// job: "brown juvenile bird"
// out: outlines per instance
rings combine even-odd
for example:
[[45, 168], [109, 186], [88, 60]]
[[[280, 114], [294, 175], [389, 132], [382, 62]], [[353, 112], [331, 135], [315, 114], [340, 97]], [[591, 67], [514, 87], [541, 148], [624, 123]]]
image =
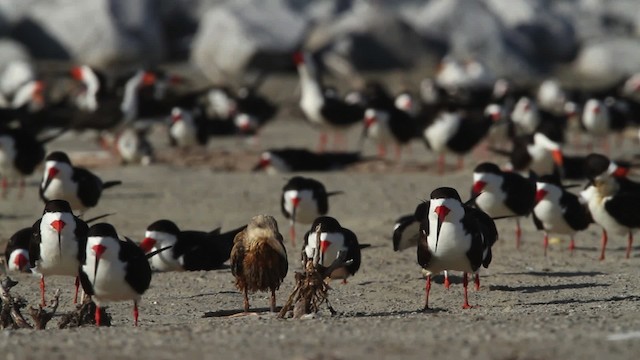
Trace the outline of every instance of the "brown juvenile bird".
[[251, 219], [246, 229], [237, 234], [234, 239], [234, 243], [231, 253], [231, 268], [236, 281], [236, 286], [244, 293], [244, 311], [249, 312], [248, 292], [271, 290], [271, 311], [276, 312], [276, 305], [275, 292], [279, 287], [287, 273], [288, 269], [287, 255], [283, 242], [283, 237], [279, 232], [276, 220], [270, 215], [257, 215]]

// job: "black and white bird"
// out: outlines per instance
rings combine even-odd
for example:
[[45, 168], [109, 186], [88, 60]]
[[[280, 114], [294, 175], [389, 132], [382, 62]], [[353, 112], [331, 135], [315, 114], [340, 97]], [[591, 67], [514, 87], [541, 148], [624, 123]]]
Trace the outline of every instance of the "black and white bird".
[[32, 272], [40, 275], [40, 285], [43, 307], [46, 303], [45, 298], [45, 277], [53, 275], [71, 276], [75, 277], [76, 290], [73, 303], [77, 302], [79, 284], [78, 271], [80, 265], [84, 260], [84, 251], [87, 239], [88, 225], [73, 214], [69, 203], [64, 200], [51, 200], [46, 203], [42, 217], [33, 224], [32, 231], [32, 237], [29, 248], [29, 257]]
[[356, 104], [351, 104], [344, 101], [337, 97], [331, 96], [326, 96], [322, 86], [320, 74], [316, 64], [309, 53], [299, 52], [293, 55], [300, 79], [301, 93], [300, 106], [307, 119], [314, 125], [320, 126], [322, 130], [319, 147], [319, 151], [324, 151], [327, 141], [327, 136], [326, 131], [334, 132], [337, 135], [352, 126], [362, 121], [364, 114], [364, 109], [360, 106]]
[[49, 154], [45, 159], [45, 166], [43, 179], [40, 188], [40, 196], [43, 201], [48, 201], [54, 199], [60, 199], [68, 201], [72, 209], [77, 210], [83, 213], [88, 209], [96, 206], [102, 194], [102, 190], [121, 184], [121, 181], [110, 181], [104, 182], [97, 176], [84, 168], [74, 167], [66, 153], [60, 151], [56, 151]]
[[430, 308], [428, 302], [432, 274], [437, 274], [445, 270], [463, 271], [464, 300], [463, 308], [471, 308], [468, 300], [467, 287], [468, 283], [467, 274], [471, 273], [475, 274], [475, 285], [477, 290], [480, 284], [478, 272], [481, 266], [488, 267], [492, 259], [491, 248], [498, 238], [497, 230], [491, 217], [482, 211], [471, 207], [461, 202], [461, 198], [455, 189], [447, 187], [443, 187], [433, 190], [428, 201], [423, 202], [416, 208], [415, 217], [420, 220], [420, 226], [421, 236], [418, 243], [417, 252], [417, 258], [426, 275], [426, 287], [425, 310]]
[[297, 223], [304, 224], [312, 224], [317, 217], [327, 214], [329, 209], [328, 198], [334, 195], [341, 194], [341, 191], [327, 192], [325, 187], [321, 182], [314, 179], [299, 176], [295, 176], [288, 181], [284, 186], [282, 190], [281, 201], [281, 208], [282, 214], [290, 221], [290, 238], [294, 247], [296, 242], [295, 226]]
[[533, 219], [537, 229], [545, 232], [543, 244], [545, 257], [546, 255], [549, 242], [549, 234], [570, 235], [569, 251], [573, 253], [575, 246], [574, 235], [580, 231], [586, 230], [592, 222], [591, 216], [587, 207], [581, 203], [578, 196], [566, 190], [557, 178], [549, 175], [537, 179], [536, 184], [536, 188], [535, 205], [533, 209]]
[[352, 261], [346, 266], [337, 268], [329, 274], [329, 279], [342, 279], [345, 284], [347, 278], [354, 275], [360, 267], [361, 261], [361, 248], [356, 235], [350, 230], [342, 227], [334, 217], [322, 216], [315, 219], [310, 230], [304, 235], [304, 244], [302, 252], [302, 262], [304, 267], [308, 259], [313, 259], [319, 250], [319, 264], [325, 268], [329, 268], [343, 252], [344, 254], [344, 261]]
[[30, 132], [19, 128], [10, 128], [0, 127], [0, 176], [2, 176], [2, 192], [5, 196], [10, 180], [19, 180], [20, 192], [22, 192], [25, 184], [24, 178], [32, 174], [35, 170], [37, 166], [41, 164], [45, 157], [45, 144], [57, 138], [62, 132], [40, 139]]
[[[398, 218], [394, 224], [392, 236], [393, 248], [395, 252], [403, 251], [404, 250], [417, 247], [421, 235], [420, 228], [420, 222], [415, 217], [415, 213], [404, 215]], [[443, 284], [446, 289], [449, 289], [451, 284], [449, 278], [447, 270], [444, 270], [444, 282]]]
[[473, 173], [473, 184], [471, 192], [476, 206], [493, 218], [506, 217], [516, 217], [516, 248], [520, 247], [521, 231], [519, 217], [526, 216], [531, 213], [535, 202], [536, 187], [534, 182], [516, 173], [503, 171], [496, 165], [492, 163], [486, 162], [476, 166]]
[[591, 181], [592, 185], [583, 190], [580, 195], [587, 203], [590, 212], [594, 222], [603, 228], [602, 245], [600, 260], [604, 260], [606, 245], [608, 241], [608, 234], [627, 235], [628, 241], [626, 253], [626, 258], [630, 258], [632, 247], [634, 230], [640, 228], [640, 193], [627, 191], [622, 191], [619, 183], [612, 177], [599, 177]]
[[146, 228], [144, 240], [139, 244], [145, 253], [156, 251], [167, 247], [171, 248], [158, 254], [150, 259], [152, 268], [159, 271], [191, 271], [220, 269], [229, 258], [236, 234], [243, 230], [245, 226], [223, 233], [221, 233], [219, 228], [210, 232], [190, 230], [183, 231], [172, 221], [164, 219], [153, 222]]
[[399, 159], [401, 152], [401, 147], [408, 144], [413, 138], [417, 137], [417, 128], [415, 122], [410, 114], [395, 107], [391, 107], [386, 109], [373, 108], [369, 108], [365, 111], [364, 118], [364, 124], [362, 136], [372, 139], [378, 146], [378, 155], [381, 157], [386, 157], [387, 145], [391, 144], [395, 146], [396, 152], [396, 159]]
[[80, 280], [85, 293], [91, 296], [96, 305], [95, 320], [97, 326], [101, 325], [101, 306], [106, 303], [111, 302], [132, 300], [134, 304], [133, 314], [134, 318], [134, 325], [137, 326], [139, 317], [138, 304], [142, 295], [149, 287], [151, 280], [151, 269], [147, 258], [155, 253], [147, 255], [132, 241], [128, 239], [124, 241], [120, 239], [114, 227], [106, 223], [99, 223], [89, 227], [85, 255], [85, 259], [80, 266]]
[[344, 168], [367, 160], [367, 158], [362, 156], [359, 152], [331, 152], [317, 153], [301, 148], [284, 148], [264, 151], [260, 156], [259, 162], [254, 166], [253, 171], [258, 171], [263, 170], [270, 174], [309, 171], [330, 171], [339, 170]]
[[454, 112], [444, 111], [437, 116], [432, 123], [425, 127], [422, 134], [427, 147], [439, 155], [438, 162], [438, 173], [443, 174], [445, 165], [445, 154], [449, 152], [453, 153], [459, 156], [458, 161], [458, 168], [462, 168], [463, 164], [463, 160], [462, 156], [471, 151], [487, 134], [493, 123], [491, 116], [483, 111], [456, 111]]
[[560, 144], [548, 138], [545, 134], [538, 132], [532, 135], [528, 135], [517, 137], [513, 139], [513, 147], [511, 151], [505, 151], [494, 149], [491, 150], [497, 153], [509, 157], [509, 167], [514, 171], [521, 173], [528, 173], [532, 171], [539, 176], [548, 175], [560, 175], [564, 166], [564, 156]]
[[30, 266], [29, 249], [33, 230], [30, 226], [19, 230], [10, 237], [4, 252], [6, 265], [8, 270], [14, 272], [30, 272]]
[[609, 97], [604, 100], [594, 99], [593, 98], [586, 101], [581, 118], [581, 123], [586, 132], [594, 139], [604, 139], [613, 132], [618, 132], [623, 130], [627, 124], [626, 116], [618, 111], [617, 107], [620, 106], [615, 98]]

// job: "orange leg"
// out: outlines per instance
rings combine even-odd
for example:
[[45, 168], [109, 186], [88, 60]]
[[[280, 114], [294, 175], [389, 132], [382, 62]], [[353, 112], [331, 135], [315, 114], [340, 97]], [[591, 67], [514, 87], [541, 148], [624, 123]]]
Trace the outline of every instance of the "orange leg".
[[573, 255], [575, 248], [575, 243], [573, 235], [572, 235], [570, 239], [569, 247], [570, 255]]
[[545, 258], [547, 255], [547, 251], [549, 243], [549, 238], [547, 233], [545, 232], [543, 243], [544, 253]]
[[631, 231], [629, 231], [628, 236], [628, 243], [626, 253], [626, 258], [629, 259], [631, 254], [632, 247], [633, 241], [633, 235]]
[[428, 275], [426, 279], [425, 292], [425, 303], [424, 310], [428, 310], [429, 308], [428, 304], [429, 302], [429, 294], [431, 287], [431, 275]]
[[449, 289], [451, 284], [450, 283], [447, 271], [444, 271], [444, 287], [447, 289]]
[[295, 224], [292, 222], [291, 221], [290, 228], [290, 236], [291, 242], [294, 248], [296, 246], [296, 242], [295, 235], [296, 235], [295, 230]]
[[516, 218], [516, 249], [520, 250], [521, 236], [522, 232], [521, 230], [519, 218]]
[[323, 152], [325, 151], [328, 140], [328, 137], [327, 133], [323, 132], [320, 135], [318, 147], [317, 151], [319, 152]]
[[134, 300], [133, 317], [134, 315], [134, 326], [138, 326], [138, 323], [139, 313], [137, 301]]
[[472, 308], [468, 301], [468, 277], [466, 271], [465, 273], [464, 271], [463, 276], [464, 297], [463, 309], [468, 309]]
[[605, 251], [608, 240], [608, 236], [606, 231], [603, 227], [602, 234], [601, 254], [599, 260], [602, 261], [605, 259]]
[[101, 318], [100, 305], [99, 307], [96, 303], [95, 318], [96, 326], [98, 326], [98, 328], [101, 324]]

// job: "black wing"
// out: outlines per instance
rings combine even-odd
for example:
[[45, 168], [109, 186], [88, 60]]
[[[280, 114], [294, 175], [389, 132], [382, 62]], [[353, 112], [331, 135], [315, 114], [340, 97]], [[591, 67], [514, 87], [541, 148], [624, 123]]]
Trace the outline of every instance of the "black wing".
[[5, 259], [8, 263], [11, 253], [15, 250], [19, 249], [23, 249], [29, 252], [30, 245], [32, 234], [32, 228], [29, 227], [19, 230], [11, 236], [7, 244], [5, 251]]
[[564, 217], [568, 225], [573, 229], [577, 231], [586, 230], [593, 221], [587, 207], [581, 203], [578, 197], [570, 192], [564, 191], [560, 199], [560, 202], [563, 206]]
[[640, 194], [626, 193], [619, 193], [604, 203], [605, 210], [618, 222], [622, 225], [631, 228], [636, 228], [640, 227]]
[[466, 214], [462, 221], [465, 227], [470, 231], [472, 238], [472, 243], [467, 255], [471, 263], [473, 270], [475, 271], [481, 266], [488, 267], [492, 259], [491, 248], [498, 239], [498, 232], [493, 219], [483, 211], [475, 208], [465, 207]]
[[149, 288], [152, 272], [148, 261], [142, 249], [127, 237], [126, 241], [121, 241], [119, 255], [120, 259], [126, 262], [126, 272], [125, 279], [127, 282], [137, 293], [142, 294]]
[[87, 295], [92, 296], [94, 295], [92, 284], [87, 275], [87, 274], [82, 271], [82, 265], [84, 265], [85, 264], [81, 264], [78, 271], [80, 281], [82, 288]]
[[361, 264], [361, 251], [360, 246], [358, 242], [357, 237], [352, 231], [343, 228], [343, 233], [345, 237], [345, 244], [348, 249], [345, 261], [346, 260], [352, 260], [351, 264], [347, 266], [347, 269], [351, 275], [354, 275], [358, 270]]
[[346, 103], [340, 99], [328, 97], [325, 97], [323, 106], [321, 107], [320, 112], [323, 117], [333, 125], [338, 126], [348, 126], [362, 121], [364, 114], [364, 108], [358, 105]]
[[509, 172], [504, 172], [504, 180], [502, 188], [508, 195], [505, 200], [505, 205], [517, 215], [526, 215], [530, 213], [535, 205], [535, 201], [536, 187], [534, 182], [521, 176], [520, 174]]
[[89, 171], [83, 168], [73, 167], [73, 173], [72, 180], [78, 183], [78, 194], [82, 194], [81, 200], [86, 207], [92, 207], [96, 206], [100, 197], [102, 190], [102, 181], [95, 175]]
[[40, 250], [41, 238], [40, 229], [41, 219], [39, 219], [32, 225], [32, 231], [31, 238], [29, 246], [29, 255], [30, 265], [32, 268], [36, 266], [36, 261], [40, 259]]
[[35, 169], [45, 158], [45, 150], [43, 145], [31, 134], [25, 131], [15, 130], [14, 136], [15, 146], [18, 149], [27, 149], [22, 151], [17, 151], [14, 161], [15, 168], [23, 175], [29, 175], [33, 173]]
[[86, 257], [86, 250], [85, 250], [87, 242], [88, 230], [89, 228], [86, 222], [79, 218], [75, 217], [76, 224], [75, 235], [78, 242], [78, 259], [80, 264], [84, 264]]
[[414, 214], [415, 218], [420, 224], [420, 230], [418, 243], [417, 250], [417, 259], [419, 264], [425, 269], [429, 264], [431, 259], [431, 254], [428, 248], [427, 239], [430, 230], [429, 225], [428, 213], [430, 206], [430, 201], [426, 201], [418, 205]]
[[393, 247], [394, 251], [400, 251], [412, 247], [417, 246], [420, 236], [420, 222], [417, 221], [414, 214], [409, 214], [403, 216], [396, 220], [392, 237], [393, 241]]

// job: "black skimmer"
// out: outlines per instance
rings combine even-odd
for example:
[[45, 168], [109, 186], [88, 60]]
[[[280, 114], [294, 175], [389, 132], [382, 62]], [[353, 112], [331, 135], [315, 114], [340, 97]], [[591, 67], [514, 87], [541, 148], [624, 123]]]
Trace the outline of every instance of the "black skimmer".
[[20, 272], [30, 272], [29, 265], [30, 265], [29, 248], [33, 231], [31, 227], [20, 229], [9, 238], [4, 254], [5, 256], [6, 265], [9, 271]]
[[74, 303], [77, 302], [79, 284], [78, 269], [84, 260], [84, 251], [87, 239], [88, 225], [73, 214], [69, 203], [64, 200], [52, 200], [46, 202], [43, 215], [32, 227], [33, 234], [29, 249], [29, 259], [33, 272], [40, 275], [40, 286], [42, 298], [42, 305], [45, 306], [45, 276], [57, 275], [72, 276], [76, 277], [76, 287]]
[[221, 234], [219, 228], [210, 232], [198, 231], [181, 231], [175, 223], [169, 220], [158, 220], [147, 227], [144, 238], [140, 245], [144, 252], [148, 253], [167, 247], [172, 248], [151, 258], [151, 265], [154, 270], [163, 271], [191, 271], [220, 269], [225, 261], [229, 260], [234, 238], [236, 234], [243, 230], [244, 226]]
[[519, 217], [528, 215], [532, 210], [535, 203], [536, 188], [534, 183], [518, 174], [513, 172], [504, 172], [496, 165], [492, 163], [486, 162], [476, 166], [473, 173], [473, 184], [471, 192], [476, 206], [493, 218], [506, 217], [516, 217], [516, 248], [520, 247], [521, 231]]
[[539, 85], [536, 97], [536, 101], [540, 108], [550, 112], [559, 114], [565, 112], [565, 105], [568, 99], [568, 95], [564, 90], [559, 82], [555, 79], [546, 79]]
[[28, 131], [18, 128], [14, 129], [6, 128], [0, 128], [0, 173], [2, 177], [2, 185], [3, 195], [5, 195], [9, 183], [9, 179], [19, 179], [19, 183], [21, 194], [24, 188], [24, 177], [31, 175], [35, 169], [45, 159], [45, 144], [60, 136], [64, 131], [61, 131], [51, 136], [40, 139]]
[[328, 198], [333, 195], [342, 194], [342, 191], [327, 192], [325, 186], [320, 182], [314, 179], [296, 176], [287, 181], [282, 190], [281, 201], [281, 209], [282, 213], [290, 222], [290, 235], [293, 247], [295, 247], [295, 223], [312, 224], [317, 217], [327, 214], [329, 209]]
[[550, 233], [570, 236], [569, 251], [573, 253], [575, 246], [574, 235], [580, 231], [586, 230], [592, 222], [591, 216], [586, 206], [581, 203], [578, 196], [566, 190], [557, 178], [552, 176], [546, 175], [536, 180], [536, 188], [535, 205], [533, 209], [533, 219], [537, 229], [545, 232], [543, 244], [546, 257]]
[[412, 117], [409, 113], [394, 107], [385, 109], [379, 108], [369, 108], [365, 111], [364, 118], [364, 125], [362, 137], [367, 137], [373, 139], [378, 145], [378, 155], [382, 157], [386, 156], [386, 146], [391, 143], [395, 145], [396, 149], [396, 159], [400, 157], [400, 151], [401, 147], [407, 144], [418, 135], [416, 124]]
[[122, 105], [122, 96], [115, 93], [114, 89], [110, 88], [107, 83], [107, 79], [104, 74], [85, 65], [75, 66], [71, 69], [71, 74], [73, 78], [81, 83], [81, 90], [74, 98], [74, 102], [77, 110], [70, 121], [70, 125], [75, 129], [110, 129], [119, 124], [123, 118]]
[[178, 107], [176, 107], [171, 110], [171, 123], [168, 130], [169, 131], [170, 145], [182, 148], [186, 148], [198, 145], [206, 145], [209, 136], [208, 131], [204, 123], [196, 121], [190, 112]]
[[[394, 225], [392, 237], [394, 251], [398, 252], [410, 248], [416, 247], [421, 236], [420, 229], [420, 222], [415, 218], [415, 214], [411, 213], [411, 214], [404, 215], [397, 219]], [[447, 290], [450, 286], [450, 283], [448, 275], [448, 271], [444, 270], [444, 285]]]
[[595, 153], [593, 153], [586, 156], [584, 162], [584, 172], [586, 177], [591, 180], [608, 177], [613, 177], [618, 183], [622, 192], [627, 192], [640, 193], [640, 183], [630, 180], [627, 176], [634, 164], [621, 161], [612, 161], [604, 155]]
[[231, 255], [231, 268], [236, 281], [237, 288], [244, 293], [244, 312], [248, 314], [249, 308], [248, 292], [271, 290], [270, 308], [271, 312], [276, 312], [276, 301], [275, 292], [279, 287], [287, 273], [288, 269], [287, 255], [282, 236], [279, 231], [276, 220], [270, 215], [258, 215], [253, 217], [245, 229], [236, 235]]
[[116, 153], [124, 164], [133, 164], [138, 163], [144, 165], [150, 165], [154, 160], [154, 150], [150, 141], [148, 140], [147, 135], [149, 128], [135, 128], [132, 126], [127, 126], [120, 130], [119, 130], [115, 137], [115, 144], [114, 148]]
[[[363, 120], [364, 110], [361, 106], [347, 103], [336, 97], [327, 97], [324, 92], [322, 86], [319, 72], [314, 61], [308, 53], [297, 52], [294, 56], [294, 61], [297, 67], [300, 78], [301, 93], [300, 106], [306, 117], [313, 125], [321, 126], [323, 131], [330, 130], [335, 132], [339, 131], [343, 131]], [[320, 139], [319, 150], [323, 151], [327, 141], [327, 135], [323, 132]]]
[[528, 173], [532, 170], [537, 176], [550, 175], [559, 175], [564, 165], [564, 158], [560, 144], [551, 140], [545, 135], [541, 133], [534, 133], [536, 134], [517, 137], [513, 139], [513, 146], [511, 151], [506, 151], [495, 149], [490, 149], [501, 155], [509, 157], [509, 163], [508, 167], [514, 171], [522, 173]]
[[423, 131], [423, 137], [428, 148], [439, 154], [438, 167], [438, 171], [441, 175], [444, 171], [445, 161], [445, 152], [452, 152], [460, 156], [458, 164], [459, 169], [463, 165], [462, 160], [462, 156], [472, 150], [487, 134], [493, 123], [491, 116], [482, 112], [474, 111], [457, 111], [453, 112], [445, 111], [439, 114], [434, 120], [432, 124], [428, 125]]
[[430, 199], [419, 205], [416, 209], [415, 217], [420, 220], [420, 228], [421, 236], [418, 243], [417, 252], [417, 259], [426, 274], [426, 289], [425, 310], [430, 308], [428, 302], [432, 274], [437, 274], [445, 270], [463, 271], [464, 300], [463, 308], [470, 308], [467, 295], [468, 273], [475, 273], [475, 287], [479, 290], [479, 272], [480, 266], [488, 267], [492, 259], [491, 248], [499, 236], [493, 220], [486, 213], [462, 203], [458, 193], [454, 188], [442, 187], [432, 191]]
[[263, 152], [260, 157], [260, 161], [253, 168], [254, 171], [264, 170], [270, 174], [274, 174], [291, 172], [314, 171], [328, 171], [339, 170], [351, 165], [364, 161], [366, 158], [362, 157], [359, 152], [337, 152], [315, 153], [305, 149], [297, 148], [285, 148], [283, 149], [274, 149]]
[[104, 182], [97, 176], [84, 168], [74, 167], [66, 153], [59, 151], [49, 153], [45, 160], [45, 169], [43, 179], [40, 188], [40, 197], [45, 201], [52, 199], [63, 199], [70, 203], [71, 208], [84, 212], [89, 208], [96, 206], [101, 196], [103, 190], [121, 184], [121, 181], [110, 181]]
[[304, 267], [308, 259], [313, 259], [317, 252], [320, 251], [318, 264], [328, 269], [343, 251], [345, 255], [344, 261], [352, 261], [349, 265], [335, 269], [329, 275], [329, 279], [342, 279], [345, 284], [348, 277], [355, 275], [359, 268], [361, 263], [361, 248], [356, 235], [352, 231], [341, 226], [339, 222], [334, 218], [326, 216], [322, 216], [315, 219], [310, 230], [304, 235], [304, 244], [302, 252], [302, 262]]
[[600, 177], [591, 181], [592, 185], [590, 186], [581, 193], [581, 197], [586, 200], [594, 222], [603, 227], [602, 248], [600, 260], [604, 260], [605, 254], [605, 250], [608, 239], [608, 234], [628, 235], [628, 241], [626, 258], [630, 257], [632, 248], [633, 238], [633, 231], [640, 227], [640, 193], [621, 191], [619, 183], [613, 177]]
[[146, 255], [131, 239], [121, 240], [113, 226], [106, 223], [99, 223], [89, 227], [84, 259], [80, 268], [80, 278], [82, 286], [86, 294], [90, 295], [96, 304], [95, 321], [97, 326], [101, 325], [100, 312], [101, 305], [108, 302], [133, 300], [134, 304], [133, 314], [135, 327], [138, 323], [138, 303], [143, 293], [149, 288], [152, 273], [147, 257], [154, 256], [156, 252]]
[[[590, 99], [585, 103], [581, 119], [581, 123], [586, 132], [594, 139], [603, 139], [613, 132], [621, 132], [626, 126], [628, 121], [625, 114], [621, 112], [618, 108], [621, 104], [614, 98], [608, 97], [602, 101], [598, 99]], [[605, 148], [609, 144], [605, 142]]]
[[[250, 130], [254, 132], [273, 118], [276, 114], [279, 108], [265, 97], [258, 93], [255, 86], [248, 86], [238, 89], [236, 100], [236, 120], [241, 114], [244, 117], [251, 119], [252, 127], [247, 129], [241, 126], [239, 126], [239, 129], [245, 131]], [[236, 125], [241, 125], [241, 123]]]

